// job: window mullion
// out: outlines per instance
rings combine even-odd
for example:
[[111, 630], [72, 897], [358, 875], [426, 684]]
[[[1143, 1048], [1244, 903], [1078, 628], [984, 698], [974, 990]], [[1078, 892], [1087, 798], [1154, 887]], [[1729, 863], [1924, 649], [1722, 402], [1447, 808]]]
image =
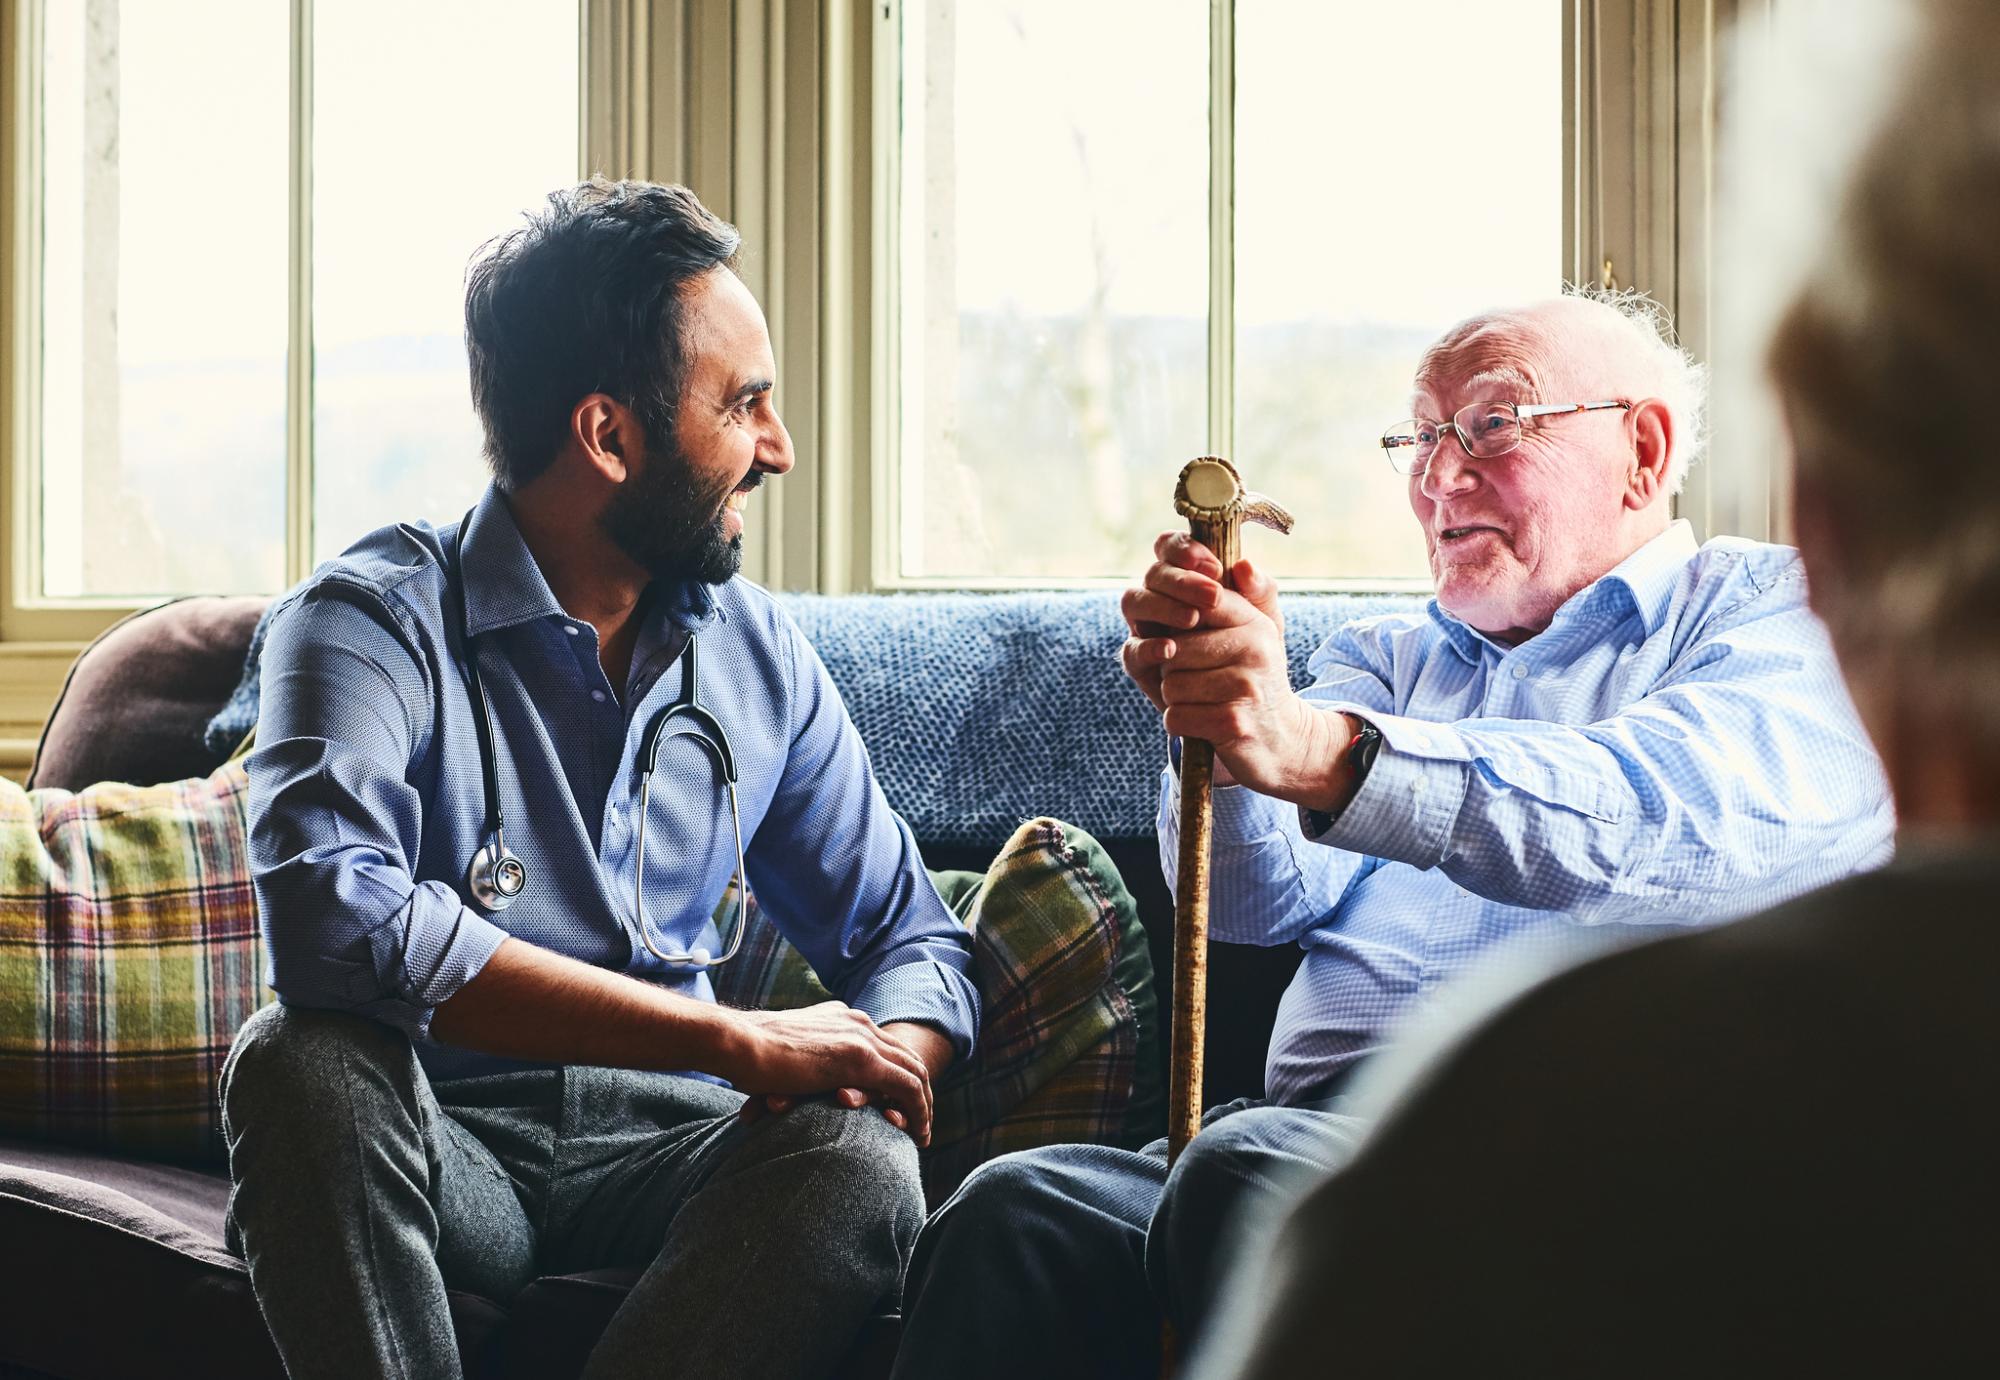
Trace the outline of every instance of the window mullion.
[[312, 173], [313, 0], [292, 0], [290, 101], [287, 380], [286, 584], [302, 581], [313, 566], [313, 466]]
[[1229, 456], [1233, 449], [1235, 256], [1234, 238], [1235, 0], [1211, 0], [1209, 59], [1209, 148], [1208, 449], [1211, 454]]
[[0, 439], [0, 564], [0, 589], [5, 595], [0, 624], [7, 638], [22, 637], [18, 607], [41, 597], [41, 392], [43, 172], [43, 54], [45, 50], [42, 6], [34, 0], [0, 3], [0, 46], [7, 68], [0, 78], [0, 118], [12, 127], [0, 130], [6, 146], [0, 153], [0, 243], [7, 251], [0, 267], [12, 311], [0, 323], [0, 359], [7, 373], [0, 380], [0, 413], [8, 424]]

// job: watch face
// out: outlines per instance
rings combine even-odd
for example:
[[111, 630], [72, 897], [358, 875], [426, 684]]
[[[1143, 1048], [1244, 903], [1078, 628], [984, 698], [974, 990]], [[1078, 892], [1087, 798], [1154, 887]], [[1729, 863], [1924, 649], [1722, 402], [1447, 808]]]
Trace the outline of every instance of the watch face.
[[1364, 723], [1349, 756], [1357, 772], [1364, 774], [1369, 770], [1379, 750], [1382, 741], [1380, 732], [1372, 725]]

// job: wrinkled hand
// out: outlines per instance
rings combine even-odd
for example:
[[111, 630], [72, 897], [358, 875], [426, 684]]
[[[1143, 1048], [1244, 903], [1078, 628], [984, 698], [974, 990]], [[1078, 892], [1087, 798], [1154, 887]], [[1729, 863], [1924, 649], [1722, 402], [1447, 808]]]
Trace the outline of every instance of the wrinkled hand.
[[873, 1103], [882, 1107], [885, 1118], [909, 1133], [920, 1147], [929, 1144], [932, 1113], [931, 1073], [924, 1059], [908, 1042], [876, 1025], [866, 1013], [835, 1000], [794, 1011], [737, 1011], [746, 1037], [741, 1057], [730, 1067], [716, 1069], [748, 1096], [740, 1114], [751, 1121], [769, 1112], [781, 1113], [809, 1097], [826, 1094], [839, 1106], [857, 1109]]
[[1209, 549], [1183, 533], [1165, 533], [1155, 543], [1156, 562], [1148, 568], [1141, 587], [1126, 590], [1120, 606], [1132, 635], [1120, 653], [1125, 672], [1163, 713], [1167, 733], [1206, 740], [1216, 748], [1218, 785], [1237, 782], [1278, 798], [1321, 807], [1328, 799], [1329, 777], [1341, 764], [1343, 717], [1312, 709], [1291, 689], [1275, 582], [1245, 559], [1232, 572], [1236, 590], [1223, 588], [1221, 563]]

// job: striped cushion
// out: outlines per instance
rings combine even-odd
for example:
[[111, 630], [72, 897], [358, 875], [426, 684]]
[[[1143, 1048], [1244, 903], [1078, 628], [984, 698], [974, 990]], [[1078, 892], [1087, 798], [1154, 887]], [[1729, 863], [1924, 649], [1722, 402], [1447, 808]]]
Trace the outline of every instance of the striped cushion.
[[[1164, 1025], [1158, 1010], [1151, 961], [1135, 905], [1102, 846], [1081, 830], [1043, 817], [1020, 826], [985, 873], [933, 873], [941, 892], [972, 931], [983, 1012], [981, 1039], [971, 1058], [948, 1072], [937, 1084], [933, 1141], [922, 1157], [927, 1198], [939, 1203], [975, 1166], [998, 1154], [1060, 1142], [1092, 1142], [1136, 1146], [1164, 1132]], [[791, 1008], [829, 998], [801, 955], [754, 915], [738, 957], [715, 971], [718, 998], [733, 1006]]]
[[103, 784], [78, 792], [23, 789], [0, 779], [0, 1134], [27, 1135], [154, 1157], [221, 1162], [216, 1080], [236, 1030], [266, 997], [246, 846], [243, 768], [231, 762], [208, 777], [149, 787]]

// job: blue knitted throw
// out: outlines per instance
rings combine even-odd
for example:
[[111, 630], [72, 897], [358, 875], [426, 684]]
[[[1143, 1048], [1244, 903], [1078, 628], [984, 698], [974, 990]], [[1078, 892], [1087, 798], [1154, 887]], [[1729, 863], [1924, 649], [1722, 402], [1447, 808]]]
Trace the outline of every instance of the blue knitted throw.
[[[1114, 592], [1071, 593], [781, 596], [837, 684], [868, 749], [886, 797], [925, 842], [996, 844], [1025, 818], [1052, 814], [1105, 839], [1153, 835], [1158, 773], [1166, 751], [1157, 713], [1121, 672], [1116, 653], [1126, 634]], [[1303, 684], [1306, 659], [1338, 625], [1360, 617], [1422, 609], [1420, 597], [1307, 595], [1282, 599], [1293, 682]], [[262, 624], [252, 642], [243, 682], [207, 731], [210, 748], [226, 754], [255, 723]]]

